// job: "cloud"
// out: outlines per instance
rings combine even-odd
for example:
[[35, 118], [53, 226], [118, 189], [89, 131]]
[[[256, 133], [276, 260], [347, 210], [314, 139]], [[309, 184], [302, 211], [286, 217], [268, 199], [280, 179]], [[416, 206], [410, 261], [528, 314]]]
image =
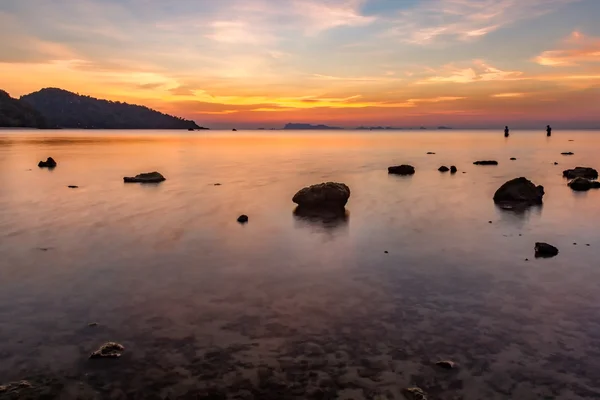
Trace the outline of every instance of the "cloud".
[[588, 37], [577, 31], [574, 31], [563, 43], [564, 49], [545, 51], [535, 58], [534, 61], [541, 65], [554, 67], [575, 66], [587, 63], [600, 63], [600, 38]]
[[445, 40], [454, 40], [465, 41], [480, 38], [503, 27], [522, 20], [536, 18], [556, 10], [560, 6], [580, 0], [427, 0], [418, 2], [416, 6], [411, 9], [401, 12], [399, 17], [395, 22], [395, 26], [389, 33], [409, 43], [424, 45]]
[[524, 79], [524, 73], [516, 70], [506, 71], [492, 66], [480, 60], [475, 60], [472, 66], [464, 68], [460, 68], [453, 65], [448, 65], [437, 71], [433, 70], [435, 75], [417, 81], [416, 84], [456, 83], [466, 84], [467, 83], [498, 81], [512, 81]]
[[500, 93], [491, 95], [491, 97], [496, 98], [516, 98], [523, 97], [527, 94], [519, 92], [518, 92], [511, 92], [507, 93]]
[[294, 12], [298, 14], [305, 25], [304, 31], [308, 34], [313, 35], [333, 28], [342, 27], [359, 27], [369, 25], [375, 21], [377, 17], [371, 16], [365, 16], [360, 13], [360, 6], [365, 2], [362, 0], [339, 0], [335, 1], [329, 0], [293, 0], [292, 5]]
[[274, 36], [265, 32], [261, 32], [256, 26], [250, 23], [242, 21], [215, 21], [210, 24], [212, 32], [204, 36], [220, 43], [235, 44], [266, 45], [274, 43], [276, 40]]

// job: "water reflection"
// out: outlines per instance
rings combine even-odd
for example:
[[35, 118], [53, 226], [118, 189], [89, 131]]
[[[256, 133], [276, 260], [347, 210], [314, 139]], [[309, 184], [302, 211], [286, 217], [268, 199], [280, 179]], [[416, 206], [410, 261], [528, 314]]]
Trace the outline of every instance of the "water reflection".
[[306, 227], [306, 226], [319, 229], [330, 230], [336, 230], [345, 227], [347, 227], [349, 218], [349, 213], [346, 209], [336, 210], [322, 210], [308, 209], [297, 206], [293, 213], [295, 219], [297, 223], [296, 226]]

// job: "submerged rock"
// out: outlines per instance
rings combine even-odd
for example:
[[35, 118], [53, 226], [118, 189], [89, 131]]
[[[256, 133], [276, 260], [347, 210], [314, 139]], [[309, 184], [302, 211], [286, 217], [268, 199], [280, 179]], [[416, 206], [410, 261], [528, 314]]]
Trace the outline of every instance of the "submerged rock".
[[450, 168], [450, 172], [453, 174], [458, 172], [456, 171], [458, 171], [456, 166], [451, 166]]
[[156, 172], [144, 173], [139, 174], [134, 177], [123, 177], [125, 183], [158, 183], [166, 180], [163, 175], [155, 171]]
[[517, 158], [513, 157], [511, 157], [510, 160], [513, 161], [517, 160]]
[[433, 152], [428, 152], [425, 154], [430, 155], [434, 155], [437, 153]]
[[572, 152], [562, 152], [561, 155], [574, 155], [574, 153]]
[[598, 176], [598, 171], [592, 168], [588, 167], [577, 167], [573, 169], [568, 169], [563, 171], [563, 175], [565, 178], [572, 179], [578, 178], [578, 177], [590, 179], [597, 179], [599, 175]]
[[448, 172], [450, 169], [449, 168], [445, 166], [441, 166], [438, 170], [438, 171], [443, 172]]
[[79, 187], [76, 185], [69, 185], [68, 188], [75, 189]]
[[498, 162], [494, 160], [484, 160], [482, 161], [477, 161], [472, 164], [476, 165], [498, 165]]
[[57, 165], [56, 161], [51, 157], [48, 157], [46, 161], [41, 161], [38, 163], [38, 167], [43, 168], [55, 168]]
[[249, 217], [246, 215], [240, 215], [237, 220], [237, 222], [242, 223], [247, 223], [249, 221]]
[[125, 349], [121, 344], [114, 342], [108, 342], [103, 345], [97, 350], [92, 353], [89, 358], [91, 359], [106, 358], [117, 358], [121, 357], [122, 353]]
[[516, 205], [535, 205], [542, 204], [542, 200], [545, 193], [543, 186], [537, 186], [527, 179], [523, 177], [520, 177], [507, 182], [500, 187], [496, 192], [493, 198], [495, 203], [499, 204]]
[[348, 186], [342, 183], [328, 182], [303, 188], [295, 194], [292, 200], [295, 203], [300, 207], [306, 209], [343, 209], [345, 206], [350, 196], [350, 190]]
[[415, 173], [415, 169], [413, 166], [409, 165], [402, 165], [398, 166], [392, 166], [388, 168], [388, 174], [407, 175], [412, 175]]
[[403, 389], [403, 393], [405, 397], [409, 400], [427, 400], [427, 396], [425, 392], [421, 389], [417, 387], [411, 387]]
[[558, 255], [559, 251], [557, 248], [549, 244], [541, 242], [537, 242], [534, 249], [535, 251], [535, 257], [538, 258], [550, 258], [555, 256]]
[[554, 162], [554, 165], [558, 165], [558, 162]]
[[587, 191], [591, 189], [595, 189], [600, 188], [600, 182], [594, 181], [582, 177], [578, 177], [569, 182], [568, 185], [572, 190], [577, 191]]
[[446, 369], [453, 369], [457, 366], [456, 365], [453, 361], [447, 360], [442, 360], [444, 361], [440, 361], [436, 362], [436, 366]]

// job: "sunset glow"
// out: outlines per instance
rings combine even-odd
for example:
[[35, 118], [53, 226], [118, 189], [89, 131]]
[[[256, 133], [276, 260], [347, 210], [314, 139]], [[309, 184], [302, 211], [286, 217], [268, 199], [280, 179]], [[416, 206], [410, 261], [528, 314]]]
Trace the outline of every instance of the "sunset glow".
[[280, 127], [289, 121], [354, 127], [359, 125], [493, 127], [509, 124], [529, 128], [550, 124], [568, 127], [598, 127], [600, 111], [600, 0], [175, 0], [11, 0], [0, 2], [0, 87], [16, 97], [47, 87], [56, 87], [96, 97], [141, 104], [215, 128]]

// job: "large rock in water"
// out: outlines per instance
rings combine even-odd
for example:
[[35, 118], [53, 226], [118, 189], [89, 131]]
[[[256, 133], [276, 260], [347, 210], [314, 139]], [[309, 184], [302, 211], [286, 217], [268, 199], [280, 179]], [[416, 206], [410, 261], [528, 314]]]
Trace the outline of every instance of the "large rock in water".
[[600, 182], [594, 181], [582, 177], [578, 177], [569, 182], [568, 185], [572, 190], [577, 191], [587, 191], [594, 188], [595, 189], [600, 188]]
[[520, 177], [507, 182], [500, 187], [496, 192], [493, 199], [495, 203], [513, 205], [535, 205], [542, 204], [542, 199], [544, 194], [544, 190], [543, 186], [537, 186], [527, 179], [523, 177]]
[[41, 161], [38, 163], [38, 167], [43, 168], [55, 168], [57, 165], [56, 161], [51, 157], [48, 157], [46, 161]]
[[134, 177], [123, 177], [125, 183], [158, 183], [166, 180], [163, 175], [157, 172], [151, 172], [149, 173], [143, 173], [139, 174]]
[[476, 161], [472, 164], [477, 165], [498, 165], [498, 162], [494, 160], [484, 160], [482, 161]]
[[401, 165], [397, 166], [392, 166], [388, 168], [388, 174], [407, 175], [412, 175], [415, 173], [415, 169], [413, 166], [409, 165]]
[[598, 174], [597, 170], [589, 167], [577, 167], [573, 169], [568, 169], [563, 171], [563, 177], [570, 179], [574, 179], [579, 177], [589, 179], [597, 179], [599, 175]]
[[303, 188], [294, 195], [292, 201], [302, 208], [307, 209], [343, 209], [345, 206], [350, 196], [350, 190], [348, 186], [342, 183], [328, 182]]

